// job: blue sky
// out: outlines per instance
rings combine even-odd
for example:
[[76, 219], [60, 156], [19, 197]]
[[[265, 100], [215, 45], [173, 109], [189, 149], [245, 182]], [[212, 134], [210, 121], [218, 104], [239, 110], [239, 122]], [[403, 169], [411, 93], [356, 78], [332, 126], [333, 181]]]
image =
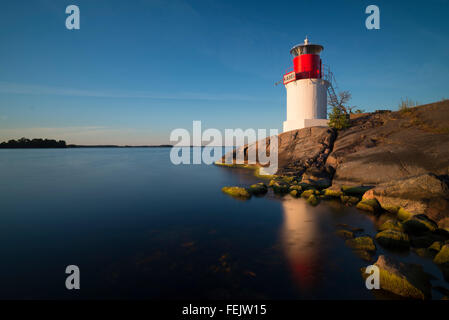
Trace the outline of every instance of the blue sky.
[[[0, 141], [23, 136], [65, 139], [69, 143], [96, 144], [108, 143], [137, 145], [167, 143], [172, 129], [181, 128], [191, 129], [193, 120], [201, 120], [204, 128], [281, 128], [285, 115], [285, 88], [273, 85], [292, 64], [289, 49], [308, 35], [311, 42], [323, 44], [322, 60], [334, 71], [339, 89], [352, 92], [352, 104], [368, 111], [387, 108], [396, 109], [401, 97], [408, 97], [421, 103], [428, 103], [449, 97], [449, 7], [448, 1], [299, 1], [234, 1], [140, 0], [118, 1], [107, 0], [67, 1], [54, 0], [28, 1], [2, 1], [0, 16]], [[79, 5], [81, 15], [81, 30], [65, 29], [65, 7], [71, 4]], [[365, 7], [370, 4], [378, 5], [381, 13], [380, 30], [366, 30], [365, 25]]]

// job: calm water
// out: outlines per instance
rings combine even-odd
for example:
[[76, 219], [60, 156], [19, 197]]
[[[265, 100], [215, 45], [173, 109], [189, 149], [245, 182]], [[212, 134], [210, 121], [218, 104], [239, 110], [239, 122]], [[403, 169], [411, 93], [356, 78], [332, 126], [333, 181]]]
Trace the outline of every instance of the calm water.
[[[245, 170], [203, 165], [175, 166], [169, 162], [170, 149], [132, 148], [127, 149], [0, 150], [0, 258], [0, 298], [204, 298], [343, 299], [373, 299], [372, 293], [366, 290], [359, 269], [368, 264], [356, 256], [334, 233], [340, 222], [363, 228], [367, 234], [375, 235], [374, 218], [352, 208], [343, 208], [337, 203], [324, 203], [312, 208], [303, 199], [282, 198], [272, 195], [240, 202], [221, 193], [221, 187], [227, 185], [245, 185], [260, 181]], [[71, 264], [79, 266], [81, 273], [81, 290], [65, 290], [65, 267]], [[417, 261], [436, 277], [441, 278], [440, 271], [429, 261], [409, 253], [397, 257], [406, 261]]]

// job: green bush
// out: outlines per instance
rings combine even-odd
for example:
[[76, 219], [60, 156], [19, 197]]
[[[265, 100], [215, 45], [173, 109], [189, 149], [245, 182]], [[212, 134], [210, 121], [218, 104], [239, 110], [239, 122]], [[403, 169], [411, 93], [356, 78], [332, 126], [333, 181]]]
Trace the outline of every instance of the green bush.
[[342, 110], [341, 108], [334, 106], [333, 108], [332, 106], [332, 111], [329, 115], [329, 126], [337, 130], [347, 129], [350, 125], [349, 115]]

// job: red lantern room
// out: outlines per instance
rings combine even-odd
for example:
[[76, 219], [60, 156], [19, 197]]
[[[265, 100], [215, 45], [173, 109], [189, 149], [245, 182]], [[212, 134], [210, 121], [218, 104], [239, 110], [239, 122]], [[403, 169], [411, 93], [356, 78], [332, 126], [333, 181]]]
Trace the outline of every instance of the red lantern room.
[[323, 50], [323, 46], [315, 44], [309, 44], [307, 36], [303, 44], [293, 47], [290, 51], [294, 58], [293, 59], [294, 70], [296, 74], [296, 79], [320, 79], [322, 75], [321, 68], [322, 64], [321, 59], [319, 54]]

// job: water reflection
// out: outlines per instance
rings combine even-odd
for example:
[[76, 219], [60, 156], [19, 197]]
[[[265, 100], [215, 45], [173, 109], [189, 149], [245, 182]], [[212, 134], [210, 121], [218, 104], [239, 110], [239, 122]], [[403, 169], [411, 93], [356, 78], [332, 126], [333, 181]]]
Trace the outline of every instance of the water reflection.
[[292, 273], [293, 279], [301, 289], [306, 289], [316, 285], [319, 281], [320, 265], [320, 257], [322, 249], [320, 246], [320, 236], [318, 220], [320, 209], [309, 205], [302, 199], [295, 199], [286, 197], [282, 203], [283, 208], [284, 220], [281, 230], [281, 242]]

